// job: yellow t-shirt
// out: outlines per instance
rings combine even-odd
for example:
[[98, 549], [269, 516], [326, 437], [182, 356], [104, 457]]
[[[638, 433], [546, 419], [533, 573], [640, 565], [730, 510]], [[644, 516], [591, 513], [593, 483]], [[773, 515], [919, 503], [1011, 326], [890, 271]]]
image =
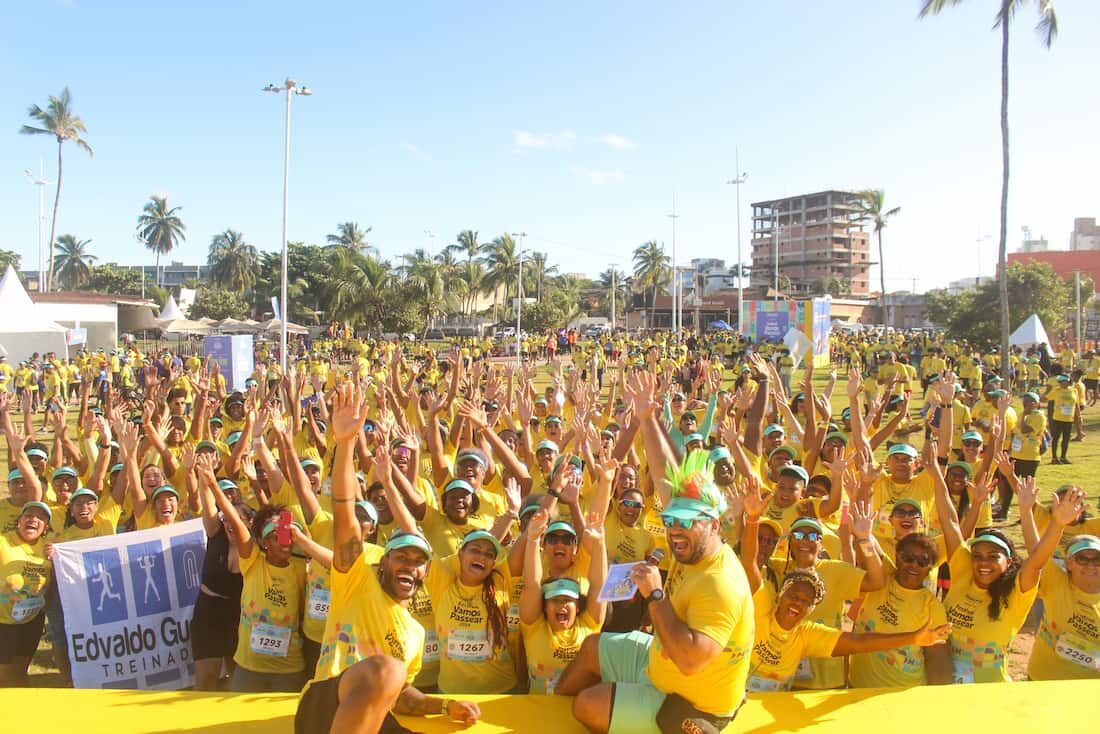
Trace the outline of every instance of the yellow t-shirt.
[[386, 594], [378, 579], [377, 567], [370, 562], [369, 555], [365, 551], [345, 574], [333, 568], [330, 575], [331, 601], [314, 681], [322, 681], [334, 678], [355, 663], [377, 654], [390, 655], [406, 665], [406, 681], [411, 683], [419, 673], [424, 646], [424, 629], [405, 606]]
[[877, 513], [873, 530], [876, 537], [893, 537], [894, 531], [889, 519], [896, 501], [905, 498], [915, 499], [921, 502], [925, 517], [934, 517], [934, 480], [930, 472], [926, 471], [915, 476], [907, 483], [896, 482], [888, 473], [881, 474], [872, 487], [872, 505]]
[[752, 597], [743, 569], [730, 547], [723, 544], [715, 555], [688, 566], [673, 560], [665, 585], [665, 592], [675, 611], [677, 617], [695, 632], [704, 634], [722, 646], [722, 651], [702, 669], [693, 675], [684, 675], [663, 651], [660, 638], [655, 636], [650, 651], [647, 672], [652, 684], [661, 691], [680, 695], [702, 711], [720, 716], [729, 715], [741, 704], [749, 671], [750, 654], [753, 642]]
[[[926, 625], [939, 626], [946, 623], [946, 613], [942, 604], [932, 590], [924, 587], [914, 590], [901, 587], [892, 574], [883, 589], [865, 594], [853, 627], [853, 632], [878, 634], [911, 632], [921, 629]], [[861, 688], [882, 687], [909, 687], [927, 684], [923, 651], [916, 644], [884, 651], [857, 654], [850, 657], [850, 677], [852, 686]]]
[[1053, 417], [1053, 421], [1065, 423], [1074, 421], [1077, 406], [1079, 402], [1077, 391], [1071, 386], [1055, 389], [1050, 396], [1050, 400], [1054, 402]]
[[656, 542], [654, 536], [642, 523], [641, 516], [634, 527], [624, 525], [619, 518], [617, 513], [613, 510], [607, 514], [604, 524], [605, 543], [609, 563], [633, 563], [641, 561], [648, 557], [656, 547]]
[[573, 627], [557, 633], [552, 631], [548, 622], [543, 617], [533, 624], [521, 624], [530, 687], [529, 692], [533, 694], [553, 695], [556, 687], [563, 671], [575, 658], [583, 641], [589, 636], [599, 632], [600, 626], [585, 610], [578, 615]]
[[407, 607], [412, 617], [423, 627], [424, 635], [423, 651], [420, 669], [411, 684], [422, 690], [437, 687], [438, 681], [440, 658], [440, 646], [435, 627], [434, 608], [427, 590], [421, 585]]
[[0, 501], [0, 534], [6, 534], [14, 532], [17, 526], [17, 520], [22, 511], [23, 504], [13, 504], [9, 497]]
[[[827, 595], [808, 616], [809, 621], [843, 631], [847, 613], [853, 601], [861, 596], [860, 587], [867, 572], [840, 560], [820, 560], [815, 567], [825, 585]], [[808, 666], [802, 662], [793, 682], [793, 687], [797, 689], [820, 689], [841, 688], [845, 686], [845, 668], [843, 658], [827, 657], [807, 657]], [[810, 674], [806, 676], [807, 666]]]
[[808, 665], [802, 663], [803, 659], [830, 656], [841, 634], [841, 630], [804, 620], [791, 630], [784, 630], [775, 619], [776, 599], [765, 583], [753, 595], [755, 626], [755, 635], [751, 658], [751, 668], [747, 683], [747, 691], [760, 693], [789, 690], [793, 680], [800, 667], [808, 675]]
[[67, 508], [55, 509], [53, 513], [52, 527], [57, 536], [54, 542], [65, 542], [115, 534], [123, 510], [108, 493], [100, 503], [93, 519], [92, 527], [83, 530], [74, 524], [68, 527], [64, 527]]
[[[320, 563], [311, 561], [309, 565], [302, 622], [302, 632], [306, 638], [315, 642], [323, 642], [326, 623], [331, 604], [330, 571]], [[317, 513], [309, 527], [309, 535], [312, 540], [325, 547], [331, 549], [334, 545], [332, 515], [322, 510]], [[378, 562], [377, 556], [366, 559], [368, 563]]]
[[1039, 585], [1039, 595], [1044, 604], [1042, 618], [1029, 661], [1028, 676], [1032, 680], [1100, 679], [1100, 593], [1087, 594], [1073, 585], [1068, 574], [1059, 563], [1052, 561], [1045, 566]]
[[286, 567], [279, 567], [269, 563], [258, 547], [254, 547], [251, 556], [238, 559], [243, 579], [243, 585], [237, 647], [234, 657], [235, 662], [247, 670], [260, 673], [297, 673], [304, 669], [300, 628], [306, 576], [305, 564], [292, 558]]
[[491, 517], [478, 513], [468, 514], [466, 524], [458, 525], [452, 522], [444, 513], [431, 507], [427, 507], [421, 525], [425, 536], [438, 558], [456, 554], [462, 541], [467, 534], [476, 530], [487, 530], [492, 527], [493, 521]]
[[37, 618], [45, 608], [46, 590], [50, 580], [52, 565], [45, 557], [46, 538], [42, 537], [34, 544], [25, 543], [15, 532], [0, 534], [0, 625], [25, 624]]
[[955, 683], [975, 683], [1009, 681], [1007, 662], [1009, 644], [1022, 626], [1038, 592], [1038, 586], [1025, 593], [1020, 590], [1018, 576], [1009, 597], [1007, 606], [1001, 609], [998, 620], [991, 620], [988, 613], [990, 597], [988, 592], [977, 587], [974, 582], [970, 548], [962, 544], [950, 559], [951, 586], [944, 603], [948, 621], [954, 626], [949, 638]]
[[[439, 690], [448, 694], [498, 694], [507, 692], [516, 687], [516, 672], [508, 639], [497, 641], [491, 638], [482, 586], [469, 587], [462, 584], [459, 578], [459, 560], [457, 555], [432, 560], [425, 583], [435, 611], [435, 626], [440, 648]], [[494, 603], [499, 607], [503, 615], [507, 614], [511, 581], [508, 567], [505, 563], [497, 565]]]

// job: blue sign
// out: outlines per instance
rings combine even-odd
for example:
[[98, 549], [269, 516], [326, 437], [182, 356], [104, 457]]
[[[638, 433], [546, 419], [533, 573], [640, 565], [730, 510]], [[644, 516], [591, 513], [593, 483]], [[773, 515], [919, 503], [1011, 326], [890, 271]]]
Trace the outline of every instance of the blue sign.
[[789, 313], [786, 311], [757, 311], [757, 335], [758, 339], [776, 340], [781, 340], [788, 331], [789, 319]]
[[107, 549], [96, 551], [88, 551], [82, 556], [91, 617], [95, 625], [125, 620], [128, 616], [120, 555], [117, 549]]
[[205, 538], [201, 532], [175, 536], [170, 539], [171, 554], [178, 601], [180, 607], [193, 606], [200, 591], [203, 558], [205, 550], [204, 545]]
[[172, 600], [169, 593], [165, 555], [161, 541], [157, 540], [127, 546], [127, 551], [135, 606], [138, 616], [144, 616], [166, 612], [172, 608]]
[[218, 363], [222, 374], [225, 378], [228, 389], [234, 391], [245, 391], [245, 382], [254, 370], [253, 336], [249, 335], [220, 335], [206, 337], [204, 341], [204, 353]]

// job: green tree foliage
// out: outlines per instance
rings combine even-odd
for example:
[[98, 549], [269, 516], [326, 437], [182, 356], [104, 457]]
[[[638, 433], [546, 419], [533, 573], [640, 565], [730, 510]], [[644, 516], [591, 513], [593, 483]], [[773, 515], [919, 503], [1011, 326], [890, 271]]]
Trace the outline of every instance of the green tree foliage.
[[2, 274], [10, 264], [17, 272], [21, 269], [21, 257], [19, 253], [8, 250], [0, 250], [0, 274]]
[[223, 288], [211, 287], [201, 287], [196, 294], [196, 299], [188, 314], [189, 319], [209, 318], [216, 320], [221, 320], [226, 318], [243, 319], [248, 315], [249, 305], [239, 292]]
[[78, 288], [87, 281], [90, 275], [91, 264], [97, 260], [96, 256], [90, 254], [87, 249], [92, 240], [81, 240], [70, 234], [64, 234], [57, 237], [56, 250], [56, 276], [62, 287], [71, 289]]
[[[142, 292], [142, 275], [141, 271], [122, 268], [114, 264], [93, 265], [90, 269], [88, 280], [78, 286], [80, 290], [91, 291], [115, 295], [129, 295], [140, 296]], [[147, 285], [151, 287], [151, 283], [147, 279]], [[150, 296], [148, 288], [145, 295]]]
[[[1037, 314], [1051, 335], [1058, 333], [1067, 325], [1067, 310], [1075, 307], [1074, 279], [1062, 280], [1047, 263], [1013, 264], [1007, 270], [1009, 301], [1012, 316], [1011, 329], [1015, 329], [1032, 314]], [[953, 296], [942, 290], [929, 292], [926, 296], [926, 310], [929, 320], [946, 328], [949, 336], [983, 345], [997, 344], [1000, 340], [1000, 295], [998, 282], [989, 282]], [[1094, 289], [1091, 278], [1082, 278], [1082, 294], [1092, 294]]]

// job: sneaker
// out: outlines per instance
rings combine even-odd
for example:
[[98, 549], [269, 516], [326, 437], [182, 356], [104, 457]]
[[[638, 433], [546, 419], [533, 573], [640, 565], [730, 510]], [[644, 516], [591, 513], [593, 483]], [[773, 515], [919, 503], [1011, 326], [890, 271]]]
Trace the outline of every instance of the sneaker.
[[1066, 458], [1062, 458], [1059, 463], [1064, 465], [1068, 465], [1073, 463], [1072, 462]]
[[1062, 463], [1060, 459], [1056, 458], [1052, 458], [1050, 462], [1051, 465], [1057, 465]]

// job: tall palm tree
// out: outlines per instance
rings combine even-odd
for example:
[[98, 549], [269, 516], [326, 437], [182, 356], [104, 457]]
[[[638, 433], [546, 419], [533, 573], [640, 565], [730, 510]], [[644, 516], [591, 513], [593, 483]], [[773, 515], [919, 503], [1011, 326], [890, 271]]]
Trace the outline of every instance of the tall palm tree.
[[337, 225], [337, 233], [327, 235], [326, 240], [330, 245], [342, 247], [362, 252], [366, 254], [378, 254], [377, 249], [367, 241], [367, 235], [372, 231], [372, 227], [368, 227], [364, 230], [360, 228], [357, 222], [344, 222]]
[[541, 302], [542, 285], [545, 278], [550, 275], [558, 272], [558, 265], [548, 266], [548, 257], [546, 253], [536, 251], [531, 253], [529, 261], [530, 265], [529, 271], [536, 284], [536, 300]]
[[634, 250], [633, 254], [635, 285], [644, 292], [647, 288], [651, 290], [652, 298], [647, 326], [652, 327], [654, 316], [656, 296], [658, 289], [671, 282], [671, 258], [665, 254], [663, 245], [657, 243], [654, 239], [641, 244]]
[[468, 229], [458, 233], [455, 244], [448, 245], [444, 250], [466, 255], [468, 264], [481, 253], [481, 246], [478, 241], [478, 232]]
[[411, 286], [416, 294], [424, 320], [424, 326], [422, 338], [426, 338], [427, 331], [436, 317], [445, 314], [447, 307], [452, 301], [451, 294], [447, 291], [444, 268], [423, 249], [418, 249], [406, 257], [406, 262], [402, 269], [406, 277], [406, 283]]
[[[1010, 322], [1007, 273], [1007, 215], [1010, 165], [1008, 115], [1008, 97], [1009, 87], [1008, 60], [1010, 23], [1014, 14], [1026, 4], [1029, 0], [997, 0], [998, 7], [994, 27], [1001, 31], [1001, 89], [1000, 124], [1002, 151], [1002, 172], [1000, 210], [999, 248], [998, 252], [1001, 329], [1001, 367], [1002, 377], [1008, 380], [1011, 362], [1008, 358], [1009, 348]], [[1036, 28], [1045, 47], [1050, 48], [1059, 29], [1053, 0], [1037, 0], [1039, 20]], [[948, 6], [960, 4], [962, 0], [922, 0], [920, 18], [938, 14]]]
[[243, 293], [251, 289], [256, 281], [256, 275], [259, 264], [259, 259], [256, 249], [245, 241], [241, 233], [230, 228], [212, 238], [208, 258], [211, 275], [216, 284], [231, 290]]
[[186, 237], [186, 228], [179, 215], [181, 207], [169, 207], [166, 197], [152, 195], [143, 208], [143, 212], [138, 218], [138, 236], [147, 249], [156, 253], [156, 280], [158, 287], [162, 281], [159, 263], [162, 255], [168, 256]]
[[478, 297], [484, 290], [485, 270], [481, 262], [469, 261], [465, 263], [460, 263], [457, 268], [457, 278], [463, 283], [462, 290], [464, 297], [462, 305], [463, 314], [472, 314]]
[[365, 321], [379, 323], [383, 315], [378, 309], [379, 304], [386, 301], [392, 277], [388, 265], [366, 255], [358, 250], [334, 246], [329, 254], [328, 271], [325, 283], [325, 309], [330, 319], [355, 324]]
[[40, 125], [23, 125], [19, 132], [30, 135], [53, 135], [58, 143], [57, 164], [57, 179], [49, 239], [50, 249], [47, 281], [47, 290], [52, 290], [53, 286], [55, 266], [55, 237], [63, 177], [63, 145], [66, 140], [71, 140], [91, 156], [94, 152], [81, 135], [86, 134], [85, 125], [81, 118], [75, 115], [71, 107], [71, 96], [67, 85], [58, 97], [50, 96], [45, 110], [36, 104], [29, 107], [27, 115]]
[[503, 286], [505, 303], [513, 294], [513, 285], [517, 280], [519, 264], [519, 249], [510, 234], [505, 233], [480, 248], [483, 254], [482, 259], [486, 269], [485, 280], [486, 290], [490, 290], [493, 294], [494, 300], [494, 318], [496, 318], [496, 312], [500, 290]]
[[56, 248], [57, 252], [56, 261], [58, 282], [68, 289], [77, 289], [90, 279], [91, 271], [90, 265], [95, 262], [98, 258], [88, 252], [88, 246], [92, 240], [80, 240], [71, 234], [65, 234], [57, 237]]
[[884, 306], [884, 318], [887, 325], [891, 324], [885, 284], [885, 265], [883, 245], [883, 232], [888, 220], [900, 212], [900, 207], [895, 207], [886, 211], [884, 201], [885, 193], [883, 189], [868, 189], [857, 193], [856, 206], [862, 219], [871, 223], [877, 238], [880, 275], [881, 302]]

